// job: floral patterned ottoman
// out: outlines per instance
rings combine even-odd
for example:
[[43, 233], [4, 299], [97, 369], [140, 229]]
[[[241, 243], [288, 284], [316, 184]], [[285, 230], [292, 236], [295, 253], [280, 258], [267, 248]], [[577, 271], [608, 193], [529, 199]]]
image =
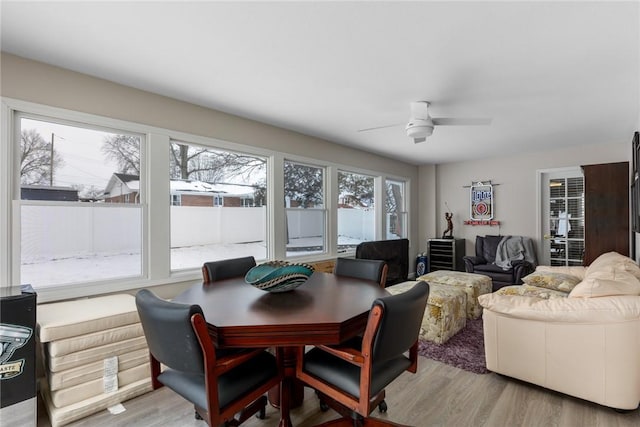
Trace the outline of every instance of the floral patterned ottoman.
[[[430, 284], [430, 291], [427, 305], [423, 319], [420, 334], [421, 338], [440, 344], [444, 343], [466, 326], [466, 305], [467, 295], [464, 290], [451, 286], [435, 284]], [[385, 288], [389, 293], [394, 294], [401, 293], [413, 287], [418, 282], [414, 281], [407, 281]]]
[[438, 270], [421, 276], [417, 279], [428, 282], [430, 284], [442, 284], [452, 286], [459, 287], [465, 291], [467, 295], [466, 308], [466, 315], [468, 319], [476, 319], [480, 317], [483, 309], [478, 302], [478, 296], [492, 292], [492, 281], [490, 277], [478, 274], [444, 270]]

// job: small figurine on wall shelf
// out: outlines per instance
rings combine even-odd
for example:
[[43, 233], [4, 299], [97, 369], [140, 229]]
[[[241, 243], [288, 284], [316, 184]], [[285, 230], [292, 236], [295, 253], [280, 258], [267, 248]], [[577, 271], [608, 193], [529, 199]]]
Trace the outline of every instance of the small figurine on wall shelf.
[[[451, 212], [445, 212], [445, 218], [447, 222], [447, 229], [443, 232], [442, 237], [442, 239], [448, 238], [449, 239], [453, 239], [453, 221], [452, 223], [453, 213]], [[447, 207], [448, 209], [448, 204]], [[446, 235], [449, 234], [448, 236]]]

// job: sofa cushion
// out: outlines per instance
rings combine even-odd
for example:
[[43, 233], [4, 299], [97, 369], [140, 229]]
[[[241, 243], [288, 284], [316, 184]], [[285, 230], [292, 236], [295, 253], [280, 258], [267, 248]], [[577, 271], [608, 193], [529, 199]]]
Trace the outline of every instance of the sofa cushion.
[[584, 280], [574, 287], [569, 296], [571, 298], [589, 298], [610, 296], [623, 295], [640, 295], [640, 281], [632, 273], [622, 270], [617, 270], [615, 266], [604, 266], [597, 270], [592, 270], [590, 267]]
[[38, 305], [37, 310], [37, 318], [40, 342], [46, 342], [53, 341], [101, 331], [135, 323], [140, 323], [135, 303], [135, 296], [127, 294], [118, 294], [92, 298]]
[[126, 340], [144, 335], [141, 323], [135, 323], [133, 324], [105, 330], [83, 335], [52, 341], [47, 344], [47, 347], [49, 356], [56, 357], [83, 350], [108, 344]]
[[591, 274], [597, 271], [600, 271], [604, 268], [609, 267], [613, 267], [615, 271], [625, 271], [630, 273], [640, 280], [640, 267], [635, 262], [635, 261], [628, 257], [612, 251], [607, 253], [602, 254], [593, 261], [589, 266], [586, 271], [585, 277], [587, 277]]
[[576, 285], [582, 281], [581, 277], [573, 276], [568, 274], [545, 271], [536, 271], [522, 278], [522, 281], [526, 284], [531, 286], [569, 293]]

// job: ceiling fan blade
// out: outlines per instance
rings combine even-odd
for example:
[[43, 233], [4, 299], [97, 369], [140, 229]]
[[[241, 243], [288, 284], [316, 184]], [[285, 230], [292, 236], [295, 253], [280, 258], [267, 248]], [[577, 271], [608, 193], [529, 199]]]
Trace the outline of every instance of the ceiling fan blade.
[[421, 137], [423, 138], [414, 138], [414, 143], [419, 143], [424, 142], [426, 141], [426, 137]]
[[432, 120], [435, 125], [445, 126], [446, 125], [473, 126], [490, 125], [493, 119], [483, 118], [433, 118]]
[[394, 124], [388, 125], [374, 127], [361, 129], [357, 130], [357, 132], [362, 132], [380, 129], [394, 127], [398, 126], [405, 125], [405, 123], [398, 123]]
[[411, 118], [418, 119], [427, 120], [429, 117], [428, 109], [429, 103], [425, 101], [418, 101], [416, 102], [411, 102], [410, 104], [411, 114]]

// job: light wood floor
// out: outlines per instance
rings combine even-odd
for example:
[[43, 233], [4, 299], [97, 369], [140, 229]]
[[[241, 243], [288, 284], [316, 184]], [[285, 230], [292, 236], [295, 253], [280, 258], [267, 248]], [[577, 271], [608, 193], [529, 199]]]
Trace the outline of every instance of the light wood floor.
[[[388, 413], [380, 415], [375, 409], [375, 416], [418, 427], [437, 426], [498, 426], [503, 427], [534, 426], [547, 427], [551, 426], [584, 427], [594, 426], [611, 427], [640, 427], [640, 409], [621, 414], [614, 410], [495, 374], [477, 375], [428, 359], [420, 357], [418, 374], [405, 373], [387, 388]], [[123, 403], [127, 411], [116, 416], [104, 411], [76, 422], [68, 426], [101, 427], [135, 426], [152, 427], [169, 426], [204, 427], [206, 423], [194, 419], [191, 405], [165, 387]], [[338, 418], [331, 410], [325, 413], [320, 412], [316, 397], [310, 389], [305, 389], [305, 400], [302, 406], [292, 411], [292, 421], [295, 427], [310, 427], [320, 422]], [[279, 419], [277, 410], [268, 406], [266, 420], [251, 419], [244, 423], [243, 427], [276, 427]], [[39, 409], [38, 427], [50, 427], [49, 421], [40, 404]]]

